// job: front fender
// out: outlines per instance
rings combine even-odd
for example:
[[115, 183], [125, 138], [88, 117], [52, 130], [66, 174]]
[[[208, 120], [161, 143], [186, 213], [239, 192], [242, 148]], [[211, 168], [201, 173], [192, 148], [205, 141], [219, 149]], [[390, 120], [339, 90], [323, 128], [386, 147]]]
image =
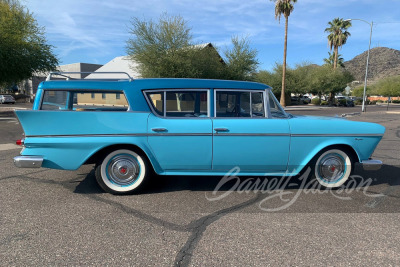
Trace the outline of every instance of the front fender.
[[288, 169], [288, 173], [298, 174], [318, 153], [327, 147], [335, 145], [337, 146], [342, 145], [349, 146], [354, 150], [357, 155], [359, 162], [361, 159], [359, 151], [355, 148], [356, 142], [355, 137], [334, 137], [336, 138], [328, 137], [298, 137], [292, 136], [291, 141], [290, 153], [289, 160]]

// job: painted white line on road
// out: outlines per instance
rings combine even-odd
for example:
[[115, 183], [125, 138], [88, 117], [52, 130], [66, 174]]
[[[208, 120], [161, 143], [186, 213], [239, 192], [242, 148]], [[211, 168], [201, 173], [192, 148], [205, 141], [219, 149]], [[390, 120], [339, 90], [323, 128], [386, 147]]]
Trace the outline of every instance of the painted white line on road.
[[14, 117], [0, 117], [0, 120], [16, 120], [16, 118]]
[[8, 144], [0, 144], [0, 151], [10, 150], [15, 149], [22, 149], [22, 147], [15, 144], [10, 143]]

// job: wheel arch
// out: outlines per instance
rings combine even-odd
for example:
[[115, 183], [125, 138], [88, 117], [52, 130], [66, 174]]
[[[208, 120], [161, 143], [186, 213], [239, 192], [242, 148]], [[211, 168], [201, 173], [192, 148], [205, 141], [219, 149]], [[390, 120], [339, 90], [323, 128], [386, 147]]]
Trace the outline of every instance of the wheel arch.
[[150, 164], [151, 167], [154, 172], [159, 173], [161, 168], [160, 167], [150, 151], [146, 151], [139, 146], [134, 144], [124, 143], [120, 143], [122, 144], [114, 144], [106, 146], [102, 148], [101, 148], [88, 157], [84, 163], [85, 164], [96, 164], [107, 155], [113, 151], [120, 149], [126, 149], [131, 150], [146, 158], [146, 159]]
[[308, 154], [301, 164], [299, 164], [297, 171], [293, 173], [301, 173], [304, 169], [307, 166], [322, 152], [331, 149], [341, 149], [346, 151], [350, 154], [349, 155], [353, 161], [353, 163], [359, 162], [360, 160], [359, 156], [357, 152], [354, 148], [354, 147], [348, 144], [344, 143], [340, 143], [336, 144], [331, 144], [323, 146], [318, 147]]
[[354, 163], [359, 162], [359, 157], [357, 153], [353, 147], [347, 144], [334, 144], [327, 146], [322, 149], [311, 158], [308, 163], [314, 159], [318, 155], [322, 152], [331, 149], [338, 149], [347, 151], [353, 162]]

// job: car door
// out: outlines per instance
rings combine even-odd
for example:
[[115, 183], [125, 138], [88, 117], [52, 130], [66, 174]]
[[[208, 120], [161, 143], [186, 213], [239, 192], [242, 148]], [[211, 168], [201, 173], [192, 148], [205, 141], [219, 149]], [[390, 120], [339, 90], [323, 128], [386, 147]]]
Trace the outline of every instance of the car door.
[[239, 167], [241, 172], [247, 172], [280, 173], [286, 171], [289, 155], [290, 133], [289, 125], [287, 119], [271, 119], [267, 118], [268, 112], [266, 112], [266, 101], [267, 97], [265, 91], [245, 90], [215, 90], [214, 105], [213, 132], [213, 170], [218, 171], [228, 171], [235, 167]]
[[187, 89], [185, 90], [146, 91], [145, 93], [148, 101], [150, 102], [153, 112], [148, 119], [148, 143], [160, 165], [162, 169], [167, 171], [178, 170], [187, 170], [194, 171], [211, 170], [212, 156], [212, 121], [209, 114], [209, 90], [191, 90]]

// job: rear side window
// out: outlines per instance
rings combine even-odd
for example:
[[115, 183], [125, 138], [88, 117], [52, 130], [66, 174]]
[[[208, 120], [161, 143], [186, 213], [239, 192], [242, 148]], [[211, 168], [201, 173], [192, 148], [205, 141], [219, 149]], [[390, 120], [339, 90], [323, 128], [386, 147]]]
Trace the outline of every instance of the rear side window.
[[154, 93], [149, 93], [147, 94], [152, 106], [154, 110], [158, 115], [163, 116], [164, 106], [164, 92], [156, 92]]
[[74, 93], [73, 102], [73, 110], [80, 111], [126, 111], [128, 108], [128, 103], [125, 97], [125, 95], [119, 92], [94, 93], [90, 92], [81, 92], [79, 93]]
[[41, 110], [59, 110], [82, 111], [127, 111], [129, 106], [124, 94], [121, 92], [96, 92], [90, 91], [86, 92], [72, 91], [64, 90], [66, 91], [56, 90], [45, 90], [41, 106]]
[[64, 110], [68, 109], [67, 104], [68, 92], [66, 91], [45, 91], [44, 94], [41, 107], [42, 110]]
[[208, 102], [207, 99], [207, 91], [192, 91], [188, 92], [176, 91], [166, 91], [166, 117], [207, 117]]
[[208, 92], [205, 90], [198, 91], [196, 90], [165, 90], [167, 91], [155, 92], [148, 92], [147, 97], [152, 107], [154, 112], [160, 116], [169, 117], [208, 117]]

